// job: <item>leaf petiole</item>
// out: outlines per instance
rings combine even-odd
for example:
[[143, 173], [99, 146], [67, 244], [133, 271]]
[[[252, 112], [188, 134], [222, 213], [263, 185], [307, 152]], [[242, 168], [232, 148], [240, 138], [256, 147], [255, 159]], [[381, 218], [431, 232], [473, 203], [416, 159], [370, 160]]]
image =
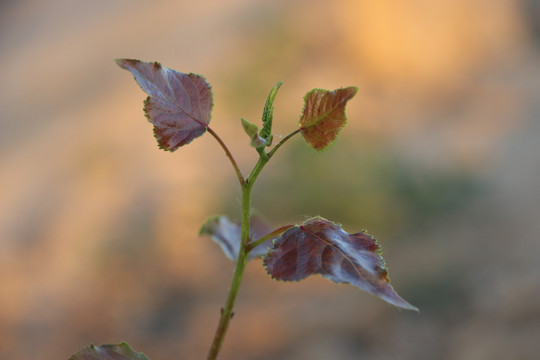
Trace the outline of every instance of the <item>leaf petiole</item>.
[[274, 146], [270, 152], [268, 152], [268, 158], [271, 158], [274, 154], [284, 143], [297, 134], [301, 131], [301, 128], [299, 128], [291, 133], [281, 140], [278, 144]]
[[223, 149], [224, 150], [226, 155], [229, 159], [235, 171], [239, 181], [241, 185], [243, 185], [245, 181], [245, 180], [238, 166], [236, 161], [231, 153], [228, 148], [216, 132], [208, 126], [206, 126], [207, 131], [213, 136]]
[[286, 225], [274, 230], [266, 235], [255, 241], [250, 243], [248, 246], [248, 250], [250, 251], [262, 244], [268, 240], [277, 236], [281, 234], [290, 228], [294, 226], [295, 225]]

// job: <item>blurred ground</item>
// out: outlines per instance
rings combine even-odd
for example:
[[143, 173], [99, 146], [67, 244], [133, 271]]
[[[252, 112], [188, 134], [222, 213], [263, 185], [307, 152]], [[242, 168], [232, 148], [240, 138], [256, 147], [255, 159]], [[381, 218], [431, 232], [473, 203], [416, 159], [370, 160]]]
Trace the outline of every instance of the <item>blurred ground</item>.
[[268, 91], [277, 80], [286, 81], [275, 101], [275, 133], [284, 136], [296, 128], [305, 92], [314, 87], [329, 88], [356, 85], [361, 89], [348, 107], [348, 125], [330, 150], [317, 155], [298, 138], [288, 144], [262, 174], [253, 204], [277, 225], [319, 214], [342, 223], [351, 232], [367, 228], [382, 244], [394, 286], [402, 296], [421, 309], [421, 314], [400, 312], [357, 289], [314, 278], [295, 284], [273, 283], [257, 261], [249, 265], [233, 321], [223, 349], [222, 359], [449, 359], [537, 359], [539, 351], [540, 317], [540, 221], [540, 122], [540, 4], [535, 0], [466, 1], [462, 0], [392, 2], [388, 0], [340, 1], [159, 1], [121, 0], [109, 1], [0, 1], [0, 360], [64, 359], [84, 345], [125, 341], [155, 360], [205, 358], [232, 275], [233, 265], [209, 239], [196, 237], [200, 225], [209, 215], [225, 212], [235, 218], [240, 206], [234, 174], [214, 139], [206, 135], [173, 154], [159, 151], [141, 109], [144, 96], [129, 74], [119, 69], [112, 60], [122, 56], [157, 61], [180, 71], [204, 74], [214, 88], [215, 104], [211, 125], [229, 145], [246, 173], [256, 158], [240, 128], [240, 117], [256, 122]]

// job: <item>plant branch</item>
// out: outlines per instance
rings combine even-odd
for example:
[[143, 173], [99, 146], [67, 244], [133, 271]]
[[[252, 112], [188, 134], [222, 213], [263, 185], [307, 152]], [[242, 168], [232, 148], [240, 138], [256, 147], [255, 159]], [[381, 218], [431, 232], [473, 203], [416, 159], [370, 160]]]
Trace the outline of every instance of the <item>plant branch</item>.
[[263, 151], [247, 179], [244, 179], [234, 159], [228, 149], [219, 137], [211, 128], [207, 127], [208, 130], [220, 144], [231, 161], [239, 179], [242, 189], [241, 239], [241, 244], [234, 274], [225, 305], [222, 309], [220, 320], [208, 355], [207, 360], [216, 360], [222, 345], [232, 317], [234, 306], [248, 259], [248, 255], [253, 248], [269, 238], [275, 236], [293, 226], [291, 225], [284, 226], [261, 238], [251, 245], [250, 238], [251, 190], [258, 176], [272, 155], [289, 139], [298, 133], [300, 129], [293, 132], [287, 136], [279, 143], [267, 154]]
[[215, 131], [208, 126], [206, 126], [207, 131], [213, 136], [223, 149], [224, 150], [226, 155], [229, 159], [235, 171], [239, 181], [241, 185], [243, 185], [245, 181], [245, 180], [236, 162], [236, 161], [231, 153], [228, 148]]
[[278, 149], [288, 140], [301, 131], [301, 128], [299, 128], [288, 135], [279, 142], [268, 154], [268, 158], [271, 158]]

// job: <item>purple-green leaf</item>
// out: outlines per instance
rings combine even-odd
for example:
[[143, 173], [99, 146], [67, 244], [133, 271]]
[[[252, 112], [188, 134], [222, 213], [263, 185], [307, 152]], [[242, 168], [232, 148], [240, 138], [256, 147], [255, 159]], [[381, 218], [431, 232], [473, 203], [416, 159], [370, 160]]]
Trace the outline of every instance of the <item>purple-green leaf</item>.
[[319, 89], [315, 89], [310, 91], [305, 95], [304, 100], [305, 104], [302, 116], [300, 120], [300, 130], [304, 138], [309, 145], [316, 150], [321, 151], [331, 144], [336, 138], [341, 129], [345, 126], [346, 122], [345, 108], [346, 104], [356, 93], [359, 88], [353, 87], [348, 87], [331, 91]]
[[96, 346], [92, 344], [89, 346], [84, 348], [69, 358], [69, 360], [151, 360], [142, 353], [136, 352], [126, 343], [122, 343], [117, 345], [108, 345]]
[[387, 302], [403, 309], [414, 310], [419, 310], [407, 302], [397, 294], [389, 283], [389, 279], [380, 248], [372, 236], [364, 232], [349, 234], [339, 225], [320, 217], [316, 217], [306, 221], [302, 225], [291, 228], [284, 233], [277, 239], [265, 258], [263, 264], [271, 277], [278, 280], [291, 281], [299, 281], [313, 274], [319, 274], [337, 283], [348, 283], [379, 297]]
[[[207, 235], [211, 236], [213, 240], [219, 244], [227, 257], [234, 261], [237, 260], [241, 243], [241, 224], [230, 221], [227, 216], [221, 215], [209, 218], [202, 227], [199, 233], [201, 235]], [[270, 233], [272, 229], [269, 226], [260, 216], [252, 215], [250, 223], [250, 228], [251, 238], [255, 240]], [[272, 246], [272, 238], [254, 248], [249, 254], [249, 260], [263, 256], [267, 254], [268, 248]]]
[[213, 104], [211, 88], [203, 76], [194, 74], [185, 74], [167, 68], [156, 62], [147, 62], [131, 59], [116, 59], [117, 64], [122, 68], [131, 72], [144, 92], [149, 95], [144, 102], [144, 111], [147, 118], [154, 126], [154, 133], [160, 148], [169, 151], [174, 151], [180, 147], [187, 144], [204, 133], [210, 121], [210, 117]]

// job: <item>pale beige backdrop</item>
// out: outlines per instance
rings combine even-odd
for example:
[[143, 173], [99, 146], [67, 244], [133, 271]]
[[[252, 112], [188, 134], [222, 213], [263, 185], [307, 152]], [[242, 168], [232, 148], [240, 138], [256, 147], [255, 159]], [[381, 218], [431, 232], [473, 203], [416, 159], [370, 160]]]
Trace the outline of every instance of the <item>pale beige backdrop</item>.
[[348, 124], [330, 150], [317, 155], [297, 137], [278, 153], [255, 188], [254, 206], [277, 226], [319, 214], [343, 224], [350, 233], [366, 229], [380, 240], [396, 291], [422, 310], [419, 314], [399, 311], [364, 292], [315, 277], [296, 284], [278, 283], [267, 277], [258, 260], [250, 263], [222, 355], [222, 360], [429, 359], [536, 359], [540, 350], [540, 238], [540, 123], [540, 5], [535, 0], [353, 1], [298, 0], [156, 1], [128, 0], [0, 0], [0, 360], [61, 360], [85, 345], [125, 341], [155, 360], [205, 358], [232, 275], [233, 265], [210, 239], [196, 237], [200, 226], [209, 215], [222, 212], [238, 219], [239, 193], [233, 172], [218, 145], [207, 135], [172, 154], [159, 150], [141, 108], [144, 95], [129, 74], [116, 66], [113, 58], [128, 57], [161, 62], [180, 71], [204, 74], [213, 87], [215, 102], [211, 125], [231, 148], [245, 173], [257, 158], [240, 126], [240, 117], [257, 122], [268, 91], [278, 79], [285, 81], [275, 101], [275, 132], [277, 138], [296, 129], [305, 92], [316, 87], [331, 89], [355, 84], [360, 90], [348, 106]]

